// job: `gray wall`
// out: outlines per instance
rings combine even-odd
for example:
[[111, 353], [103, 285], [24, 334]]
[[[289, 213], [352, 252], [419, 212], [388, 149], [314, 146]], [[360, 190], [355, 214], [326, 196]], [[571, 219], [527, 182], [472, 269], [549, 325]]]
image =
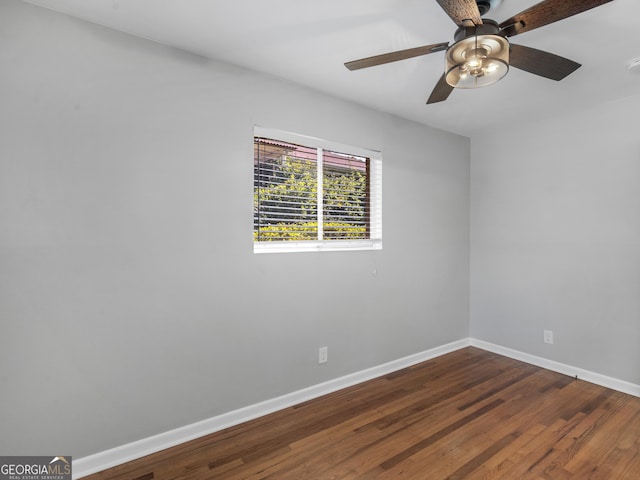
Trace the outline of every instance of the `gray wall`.
[[[469, 140], [379, 113], [278, 80], [214, 62], [76, 20], [14, 0], [0, 1], [0, 402], [0, 451], [4, 454], [41, 454], [63, 452], [81, 457], [469, 336]], [[252, 254], [252, 126], [257, 124], [383, 151], [383, 251], [264, 255]], [[329, 346], [329, 364], [317, 365], [318, 346]]]
[[[472, 140], [471, 195], [471, 335], [470, 336], [640, 385], [640, 139], [637, 116], [640, 105], [640, 94], [614, 103], [586, 108], [579, 112]], [[543, 329], [553, 330], [555, 338], [554, 345], [543, 344]]]

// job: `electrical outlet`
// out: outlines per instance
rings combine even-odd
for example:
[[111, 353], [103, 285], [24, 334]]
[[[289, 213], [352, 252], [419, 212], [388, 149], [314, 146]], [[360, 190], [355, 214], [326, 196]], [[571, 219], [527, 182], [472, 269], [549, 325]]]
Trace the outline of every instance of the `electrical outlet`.
[[554, 342], [553, 336], [553, 332], [549, 330], [544, 330], [543, 333], [544, 343], [551, 344], [555, 343]]
[[328, 361], [328, 347], [324, 346], [326, 347], [323, 347], [319, 348], [319, 358], [318, 363], [320, 364], [327, 363]]

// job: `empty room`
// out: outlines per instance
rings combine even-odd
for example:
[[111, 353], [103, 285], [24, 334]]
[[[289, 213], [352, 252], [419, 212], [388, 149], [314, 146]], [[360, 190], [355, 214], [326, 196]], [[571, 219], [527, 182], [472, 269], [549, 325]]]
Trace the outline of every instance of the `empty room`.
[[0, 0], [0, 478], [115, 480], [189, 479], [638, 480], [640, 475], [640, 44], [636, 41], [640, 4], [635, 0], [327, 0], [323, 2], [186, 0]]

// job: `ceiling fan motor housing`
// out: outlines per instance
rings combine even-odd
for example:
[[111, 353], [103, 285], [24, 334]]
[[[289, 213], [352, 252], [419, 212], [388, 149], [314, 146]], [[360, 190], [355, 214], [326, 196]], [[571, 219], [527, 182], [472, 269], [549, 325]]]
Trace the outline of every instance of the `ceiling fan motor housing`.
[[459, 41], [469, 37], [484, 35], [499, 35], [500, 28], [497, 22], [493, 20], [489, 19], [483, 19], [483, 24], [469, 27], [462, 26], [457, 29], [454, 35], [455, 42], [459, 42]]

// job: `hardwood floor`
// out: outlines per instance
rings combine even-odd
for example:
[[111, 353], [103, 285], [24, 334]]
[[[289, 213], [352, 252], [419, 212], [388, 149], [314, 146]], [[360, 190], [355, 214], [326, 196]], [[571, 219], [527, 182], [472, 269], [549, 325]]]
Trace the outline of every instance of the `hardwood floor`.
[[640, 399], [478, 349], [469, 347], [371, 381], [325, 396], [85, 478], [89, 480], [216, 479], [233, 480], [284, 479], [343, 480], [347, 479], [486, 480], [640, 480]]

